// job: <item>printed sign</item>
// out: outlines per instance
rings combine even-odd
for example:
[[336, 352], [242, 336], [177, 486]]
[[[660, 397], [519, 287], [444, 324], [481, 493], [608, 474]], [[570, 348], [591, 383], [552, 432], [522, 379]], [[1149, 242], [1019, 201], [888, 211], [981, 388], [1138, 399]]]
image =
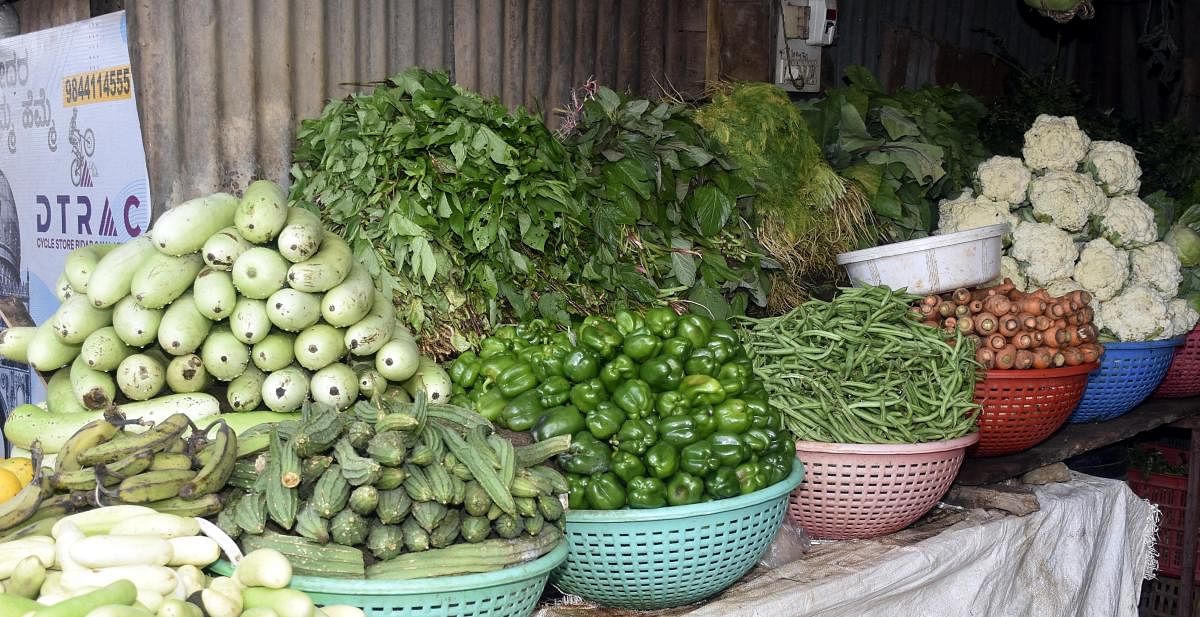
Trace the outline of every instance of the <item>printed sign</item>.
[[[16, 297], [27, 306], [29, 314], [39, 325], [51, 316], [59, 304], [55, 288], [69, 250], [95, 243], [119, 243], [142, 234], [149, 228], [151, 209], [145, 157], [130, 68], [125, 12], [118, 12], [64, 26], [0, 40], [0, 297]], [[19, 404], [44, 400], [42, 380], [26, 366], [0, 361], [0, 413]]]

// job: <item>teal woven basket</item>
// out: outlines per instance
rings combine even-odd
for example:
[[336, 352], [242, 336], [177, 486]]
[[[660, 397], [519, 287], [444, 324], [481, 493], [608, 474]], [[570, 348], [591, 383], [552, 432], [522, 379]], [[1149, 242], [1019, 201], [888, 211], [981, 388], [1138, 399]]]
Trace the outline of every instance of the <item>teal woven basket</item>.
[[[365, 580], [294, 576], [289, 587], [306, 592], [318, 606], [347, 605], [359, 607], [369, 616], [424, 617], [529, 617], [543, 591], [550, 572], [564, 561], [568, 553], [567, 543], [560, 543], [555, 549], [538, 559], [521, 565], [487, 573], [406, 580]], [[219, 575], [227, 575], [233, 570], [227, 561], [221, 560], [210, 568]]]
[[569, 511], [566, 515], [566, 536], [571, 548], [566, 562], [551, 575], [552, 583], [560, 590], [606, 606], [643, 610], [661, 609], [686, 605], [711, 597], [733, 584], [756, 564], [775, 537], [785, 515], [790, 493], [799, 485], [804, 475], [803, 465], [797, 460], [790, 475], [779, 483], [747, 495], [699, 504], [643, 510]]

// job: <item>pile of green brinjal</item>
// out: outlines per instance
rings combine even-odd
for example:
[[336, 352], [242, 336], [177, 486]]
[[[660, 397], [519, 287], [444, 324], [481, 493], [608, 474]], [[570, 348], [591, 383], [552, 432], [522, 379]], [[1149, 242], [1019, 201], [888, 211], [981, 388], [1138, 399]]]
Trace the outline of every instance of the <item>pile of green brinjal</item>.
[[780, 481], [790, 474], [795, 457], [794, 440], [783, 427], [781, 415], [769, 405], [763, 384], [755, 378], [745, 351], [730, 324], [692, 313], [681, 315], [666, 307], [649, 309], [644, 315], [619, 310], [611, 319], [590, 315], [571, 332], [559, 332], [540, 321], [502, 327], [482, 341], [478, 352], [463, 353], [449, 368], [457, 402], [465, 399], [480, 414], [513, 431], [530, 431], [535, 441], [571, 434], [571, 448], [557, 459], [570, 484], [570, 508], [579, 509], [651, 508], [695, 503], [750, 493]]

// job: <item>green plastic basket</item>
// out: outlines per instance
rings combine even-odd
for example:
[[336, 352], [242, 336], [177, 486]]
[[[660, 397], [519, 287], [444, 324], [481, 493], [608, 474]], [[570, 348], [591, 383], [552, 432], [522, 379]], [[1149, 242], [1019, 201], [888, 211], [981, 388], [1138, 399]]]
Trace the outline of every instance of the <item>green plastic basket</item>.
[[775, 537], [785, 515], [789, 494], [799, 485], [804, 475], [803, 464], [797, 459], [789, 476], [779, 483], [747, 495], [698, 504], [643, 510], [599, 511], [595, 510], [569, 511], [566, 515], [566, 536], [571, 548], [565, 563], [552, 574], [552, 582], [559, 590], [605, 606], [643, 610], [670, 608], [698, 602], [719, 593], [737, 581], [756, 564]]
[[[428, 617], [526, 617], [531, 614], [544, 589], [550, 572], [564, 561], [569, 551], [565, 541], [550, 552], [534, 561], [492, 572], [408, 580], [368, 580], [294, 576], [289, 587], [306, 592], [318, 606], [347, 605], [359, 607], [369, 616]], [[233, 570], [227, 561], [221, 560], [210, 566], [216, 574], [227, 575]]]

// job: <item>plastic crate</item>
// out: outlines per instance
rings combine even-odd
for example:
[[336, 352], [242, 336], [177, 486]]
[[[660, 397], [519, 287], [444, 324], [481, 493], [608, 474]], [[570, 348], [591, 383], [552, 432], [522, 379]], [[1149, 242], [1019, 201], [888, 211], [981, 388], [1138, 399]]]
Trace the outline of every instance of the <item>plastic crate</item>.
[[[1135, 494], [1159, 506], [1161, 513], [1161, 518], [1156, 541], [1159, 570], [1161, 574], [1178, 577], [1182, 574], [1183, 552], [1183, 535], [1187, 493], [1187, 477], [1157, 473], [1144, 474], [1143, 470], [1131, 468], [1128, 474], [1128, 484]], [[1195, 566], [1195, 575], [1200, 581], [1200, 558]], [[1163, 457], [1167, 458], [1169, 454], [1165, 452]]]
[[1100, 369], [1090, 374], [1083, 398], [1068, 420], [1073, 423], [1107, 421], [1127, 413], [1148, 397], [1162, 382], [1171, 363], [1176, 348], [1185, 343], [1185, 336], [1170, 339], [1142, 342], [1117, 342], [1104, 344], [1104, 352], [1100, 359]]
[[[1161, 576], [1144, 583], [1139, 601], [1138, 608], [1140, 617], [1178, 617], [1179, 598], [1182, 588], [1181, 579]], [[1200, 589], [1197, 589], [1193, 597], [1193, 607], [1190, 614], [1194, 616], [1200, 613]]]
[[1186, 397], [1200, 395], [1200, 324], [1196, 325], [1186, 337], [1184, 344], [1176, 349], [1170, 365], [1164, 378], [1151, 396], [1161, 398]]
[[979, 442], [967, 453], [979, 456], [997, 456], [1024, 451], [1043, 441], [1064, 424], [1081, 399], [1088, 380], [1088, 373], [1098, 367], [1097, 363], [1050, 369], [1006, 370], [988, 370], [984, 379], [975, 383], [974, 400], [982, 406], [979, 421]]

